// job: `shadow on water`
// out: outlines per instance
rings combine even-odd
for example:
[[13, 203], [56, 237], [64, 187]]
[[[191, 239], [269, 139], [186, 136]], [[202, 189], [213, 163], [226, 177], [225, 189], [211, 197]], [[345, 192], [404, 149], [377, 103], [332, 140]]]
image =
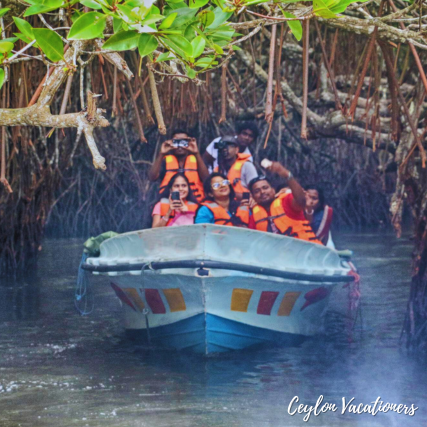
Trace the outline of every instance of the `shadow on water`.
[[[304, 426], [418, 426], [427, 424], [427, 376], [424, 363], [408, 357], [397, 345], [408, 297], [411, 242], [377, 234], [362, 233], [335, 236], [339, 247], [351, 247], [355, 252], [355, 260], [362, 277], [364, 334], [357, 322], [353, 342], [349, 344], [346, 329], [347, 290], [337, 289], [326, 319], [326, 334], [307, 341], [297, 347], [285, 348], [267, 346], [261, 349], [233, 352], [204, 357], [184, 353], [145, 348], [127, 339], [121, 325], [121, 309], [113, 291], [98, 277], [93, 278], [95, 309], [91, 315], [82, 317], [75, 311], [73, 304], [75, 277], [81, 254], [81, 240], [54, 240], [46, 242], [39, 265], [37, 278], [13, 286], [4, 283], [0, 288], [0, 427], [29, 426], [33, 427], [82, 426], [96, 427], [171, 426]], [[393, 412], [371, 415], [341, 414], [342, 399], [368, 404], [379, 396], [385, 402], [419, 406], [414, 417]], [[289, 415], [288, 406], [295, 395], [301, 404], [314, 405], [321, 394], [325, 401], [337, 404], [338, 411], [312, 416], [307, 424], [303, 420], [304, 414]]]

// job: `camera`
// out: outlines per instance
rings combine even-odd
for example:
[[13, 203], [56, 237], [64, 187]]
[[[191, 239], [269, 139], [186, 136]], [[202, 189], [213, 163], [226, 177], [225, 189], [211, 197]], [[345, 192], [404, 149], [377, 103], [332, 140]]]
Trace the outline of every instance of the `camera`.
[[189, 144], [190, 139], [186, 139], [185, 138], [181, 139], [174, 139], [172, 140], [172, 144], [175, 148], [184, 147], [182, 148], [186, 148], [190, 145]]
[[249, 200], [250, 198], [250, 193], [248, 192], [243, 192], [242, 196], [242, 200]]
[[180, 195], [179, 191], [173, 191], [171, 194], [171, 200], [180, 200]]
[[214, 149], [216, 149], [219, 151], [226, 149], [228, 145], [237, 145], [236, 137], [230, 136], [226, 136], [222, 138], [219, 141], [214, 143]]

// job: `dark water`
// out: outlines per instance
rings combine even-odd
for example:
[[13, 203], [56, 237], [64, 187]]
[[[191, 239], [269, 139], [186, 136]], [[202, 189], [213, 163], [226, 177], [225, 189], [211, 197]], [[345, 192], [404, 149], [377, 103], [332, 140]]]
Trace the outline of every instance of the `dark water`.
[[[42, 251], [38, 272], [33, 272], [33, 280], [13, 288], [4, 283], [0, 290], [0, 427], [36, 426], [204, 426], [420, 426], [427, 425], [427, 377], [424, 363], [407, 355], [398, 345], [409, 288], [411, 243], [406, 239], [396, 240], [394, 235], [364, 234], [336, 235], [335, 240], [340, 248], [352, 247], [362, 278], [364, 332], [361, 336], [359, 322], [355, 332], [355, 342], [350, 344], [340, 329], [344, 319], [335, 313], [343, 299], [342, 291], [333, 303], [328, 323], [329, 336], [310, 341], [297, 348], [273, 348], [222, 355], [206, 359], [173, 352], [150, 352], [127, 341], [120, 324], [120, 306], [111, 289], [98, 278], [94, 281], [95, 311], [87, 317], [79, 317], [73, 306], [74, 283], [81, 252], [81, 241], [73, 240], [47, 241]], [[341, 414], [342, 398], [355, 398], [354, 403], [368, 404], [380, 396], [382, 401], [419, 407], [413, 417], [392, 412], [373, 415]], [[313, 416], [305, 423], [301, 414], [290, 415], [287, 407], [294, 396], [298, 396], [301, 404], [314, 405], [321, 394], [325, 402], [336, 403], [337, 411]]]

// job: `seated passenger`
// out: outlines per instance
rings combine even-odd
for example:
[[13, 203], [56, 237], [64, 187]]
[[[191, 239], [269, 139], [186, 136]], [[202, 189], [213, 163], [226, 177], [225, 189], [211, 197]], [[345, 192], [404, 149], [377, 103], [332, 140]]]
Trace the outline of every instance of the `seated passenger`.
[[189, 225], [193, 224], [195, 213], [198, 207], [197, 201], [193, 194], [187, 177], [182, 173], [176, 173], [170, 180], [164, 191], [160, 200], [155, 206], [152, 213], [153, 220], [152, 225], [153, 228], [169, 226]]
[[289, 171], [278, 162], [273, 162], [267, 169], [287, 179], [289, 188], [292, 192], [281, 192], [276, 198], [275, 190], [266, 176], [260, 176], [254, 179], [250, 183], [250, 188], [253, 199], [257, 203], [252, 209], [252, 216], [250, 217], [249, 228], [280, 234], [320, 244], [322, 244], [317, 238], [310, 225], [304, 215], [304, 211], [306, 203], [305, 191], [294, 178], [290, 171]]
[[229, 180], [219, 173], [212, 173], [207, 179], [204, 184], [205, 199], [201, 204], [196, 214], [195, 220], [195, 224], [206, 223], [243, 227], [247, 227], [249, 220], [249, 208], [246, 206], [241, 206], [239, 202], [235, 200], [235, 194]]
[[190, 183], [192, 191], [197, 200], [200, 201], [204, 199], [203, 190], [203, 182], [209, 174], [206, 166], [199, 152], [196, 139], [189, 136], [187, 132], [182, 130], [175, 130], [172, 134], [172, 139], [166, 141], [162, 144], [158, 155], [148, 173], [148, 177], [150, 181], [155, 181], [159, 178], [161, 179], [159, 195], [164, 191], [172, 176], [179, 172], [184, 173]]
[[258, 175], [257, 171], [251, 160], [251, 154], [243, 154], [239, 153], [239, 147], [236, 138], [232, 136], [226, 136], [216, 143], [218, 148], [218, 165], [215, 169], [215, 172], [218, 172], [227, 177], [233, 187], [237, 200], [241, 200], [243, 196], [243, 193], [248, 192], [248, 186], [250, 181]]
[[333, 209], [325, 204], [324, 194], [322, 189], [316, 185], [310, 185], [306, 187], [306, 203], [305, 216], [309, 221], [318, 239], [325, 245], [332, 248], [335, 248], [330, 231], [333, 215]]

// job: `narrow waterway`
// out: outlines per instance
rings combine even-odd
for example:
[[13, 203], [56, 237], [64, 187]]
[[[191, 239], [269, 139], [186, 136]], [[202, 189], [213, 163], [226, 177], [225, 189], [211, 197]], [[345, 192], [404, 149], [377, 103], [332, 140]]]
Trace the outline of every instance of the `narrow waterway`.
[[[104, 426], [124, 427], [143, 426], [246, 426], [418, 426], [427, 425], [427, 376], [424, 363], [401, 350], [398, 344], [409, 291], [411, 242], [406, 237], [398, 240], [392, 234], [363, 233], [335, 235], [338, 248], [351, 248], [362, 278], [363, 333], [359, 321], [356, 326], [353, 343], [349, 343], [343, 331], [344, 320], [337, 312], [345, 301], [342, 290], [332, 302], [327, 324], [329, 334], [307, 342], [296, 348], [276, 348], [232, 353], [206, 358], [171, 352], [148, 351], [127, 340], [120, 323], [120, 305], [111, 288], [98, 277], [94, 281], [95, 309], [89, 316], [81, 317], [74, 308], [73, 301], [76, 274], [81, 255], [81, 240], [49, 240], [44, 243], [38, 268], [27, 282], [12, 286], [3, 280], [0, 287], [0, 427], [31, 426]], [[357, 415], [347, 412], [341, 415], [342, 399], [368, 404], [379, 397], [386, 402], [419, 407], [414, 416], [393, 412]], [[303, 420], [304, 414], [289, 415], [288, 406], [294, 396], [298, 396], [301, 404], [314, 405], [321, 394], [326, 402], [335, 403], [338, 410], [311, 416], [307, 424]]]

